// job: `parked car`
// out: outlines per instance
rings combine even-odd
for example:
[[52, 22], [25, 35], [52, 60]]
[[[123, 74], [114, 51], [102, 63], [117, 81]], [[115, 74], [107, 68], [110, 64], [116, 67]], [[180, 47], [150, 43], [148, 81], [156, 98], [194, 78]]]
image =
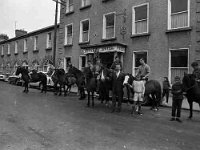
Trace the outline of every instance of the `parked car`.
[[5, 81], [6, 77], [4, 74], [0, 74], [0, 81]]
[[9, 84], [13, 84], [17, 85], [18, 82], [19, 84], [21, 77], [13, 74], [14, 75], [10, 75], [8, 78], [8, 82]]

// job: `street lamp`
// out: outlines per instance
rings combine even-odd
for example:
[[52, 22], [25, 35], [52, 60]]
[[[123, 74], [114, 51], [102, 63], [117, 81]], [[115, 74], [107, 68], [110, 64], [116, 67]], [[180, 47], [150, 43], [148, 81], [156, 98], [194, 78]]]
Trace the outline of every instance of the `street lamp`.
[[53, 51], [53, 64], [55, 67], [56, 63], [56, 47], [57, 33], [57, 25], [58, 11], [58, 3], [62, 5], [67, 6], [65, 4], [66, 2], [62, 0], [58, 1], [60, 0], [54, 0], [52, 1], [56, 2], [55, 17], [54, 32], [54, 36]]

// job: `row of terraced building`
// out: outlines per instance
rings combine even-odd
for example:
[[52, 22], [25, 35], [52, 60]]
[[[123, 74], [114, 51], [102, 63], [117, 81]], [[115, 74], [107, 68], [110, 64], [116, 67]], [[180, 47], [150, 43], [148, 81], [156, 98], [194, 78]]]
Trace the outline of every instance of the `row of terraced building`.
[[[65, 0], [65, 6], [62, 5], [60, 9], [60, 20], [57, 38], [56, 65], [67, 69], [67, 62], [71, 61], [73, 65], [81, 69], [85, 67], [87, 60], [92, 60], [96, 57], [100, 57], [105, 66], [110, 67], [113, 61], [115, 56], [119, 56], [123, 64], [123, 71], [135, 74], [141, 57], [145, 58], [146, 62], [151, 66], [151, 73], [150, 78], [162, 81], [162, 77], [167, 76], [172, 82], [175, 75], [183, 76], [184, 72], [192, 72], [190, 65], [193, 61], [200, 61], [200, 0]], [[53, 30], [53, 26], [38, 30], [24, 35], [0, 42], [1, 53], [0, 62], [1, 72], [12, 72], [17, 65], [24, 64], [30, 67], [37, 66], [41, 70], [45, 70], [47, 65], [51, 62], [53, 53], [52, 48]], [[34, 45], [38, 45], [37, 49]]]

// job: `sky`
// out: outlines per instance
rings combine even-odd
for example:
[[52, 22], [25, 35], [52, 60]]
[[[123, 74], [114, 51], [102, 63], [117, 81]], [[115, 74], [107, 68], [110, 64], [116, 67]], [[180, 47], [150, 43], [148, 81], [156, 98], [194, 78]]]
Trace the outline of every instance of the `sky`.
[[[0, 34], [6, 34], [10, 37], [8, 38], [13, 38], [15, 35], [15, 26], [16, 28], [17, 29], [22, 29], [29, 32], [49, 26], [54, 24], [55, 10], [55, 2], [52, 0], [0, 0]], [[58, 13], [59, 15], [59, 10]]]

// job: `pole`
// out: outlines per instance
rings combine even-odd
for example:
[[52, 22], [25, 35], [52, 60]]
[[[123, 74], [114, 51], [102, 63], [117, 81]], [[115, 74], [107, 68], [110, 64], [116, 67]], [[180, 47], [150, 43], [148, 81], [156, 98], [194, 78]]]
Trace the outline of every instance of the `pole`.
[[54, 33], [54, 38], [53, 51], [53, 65], [56, 66], [56, 47], [57, 33], [57, 22], [58, 8], [58, 0], [56, 0], [56, 4], [55, 17]]

